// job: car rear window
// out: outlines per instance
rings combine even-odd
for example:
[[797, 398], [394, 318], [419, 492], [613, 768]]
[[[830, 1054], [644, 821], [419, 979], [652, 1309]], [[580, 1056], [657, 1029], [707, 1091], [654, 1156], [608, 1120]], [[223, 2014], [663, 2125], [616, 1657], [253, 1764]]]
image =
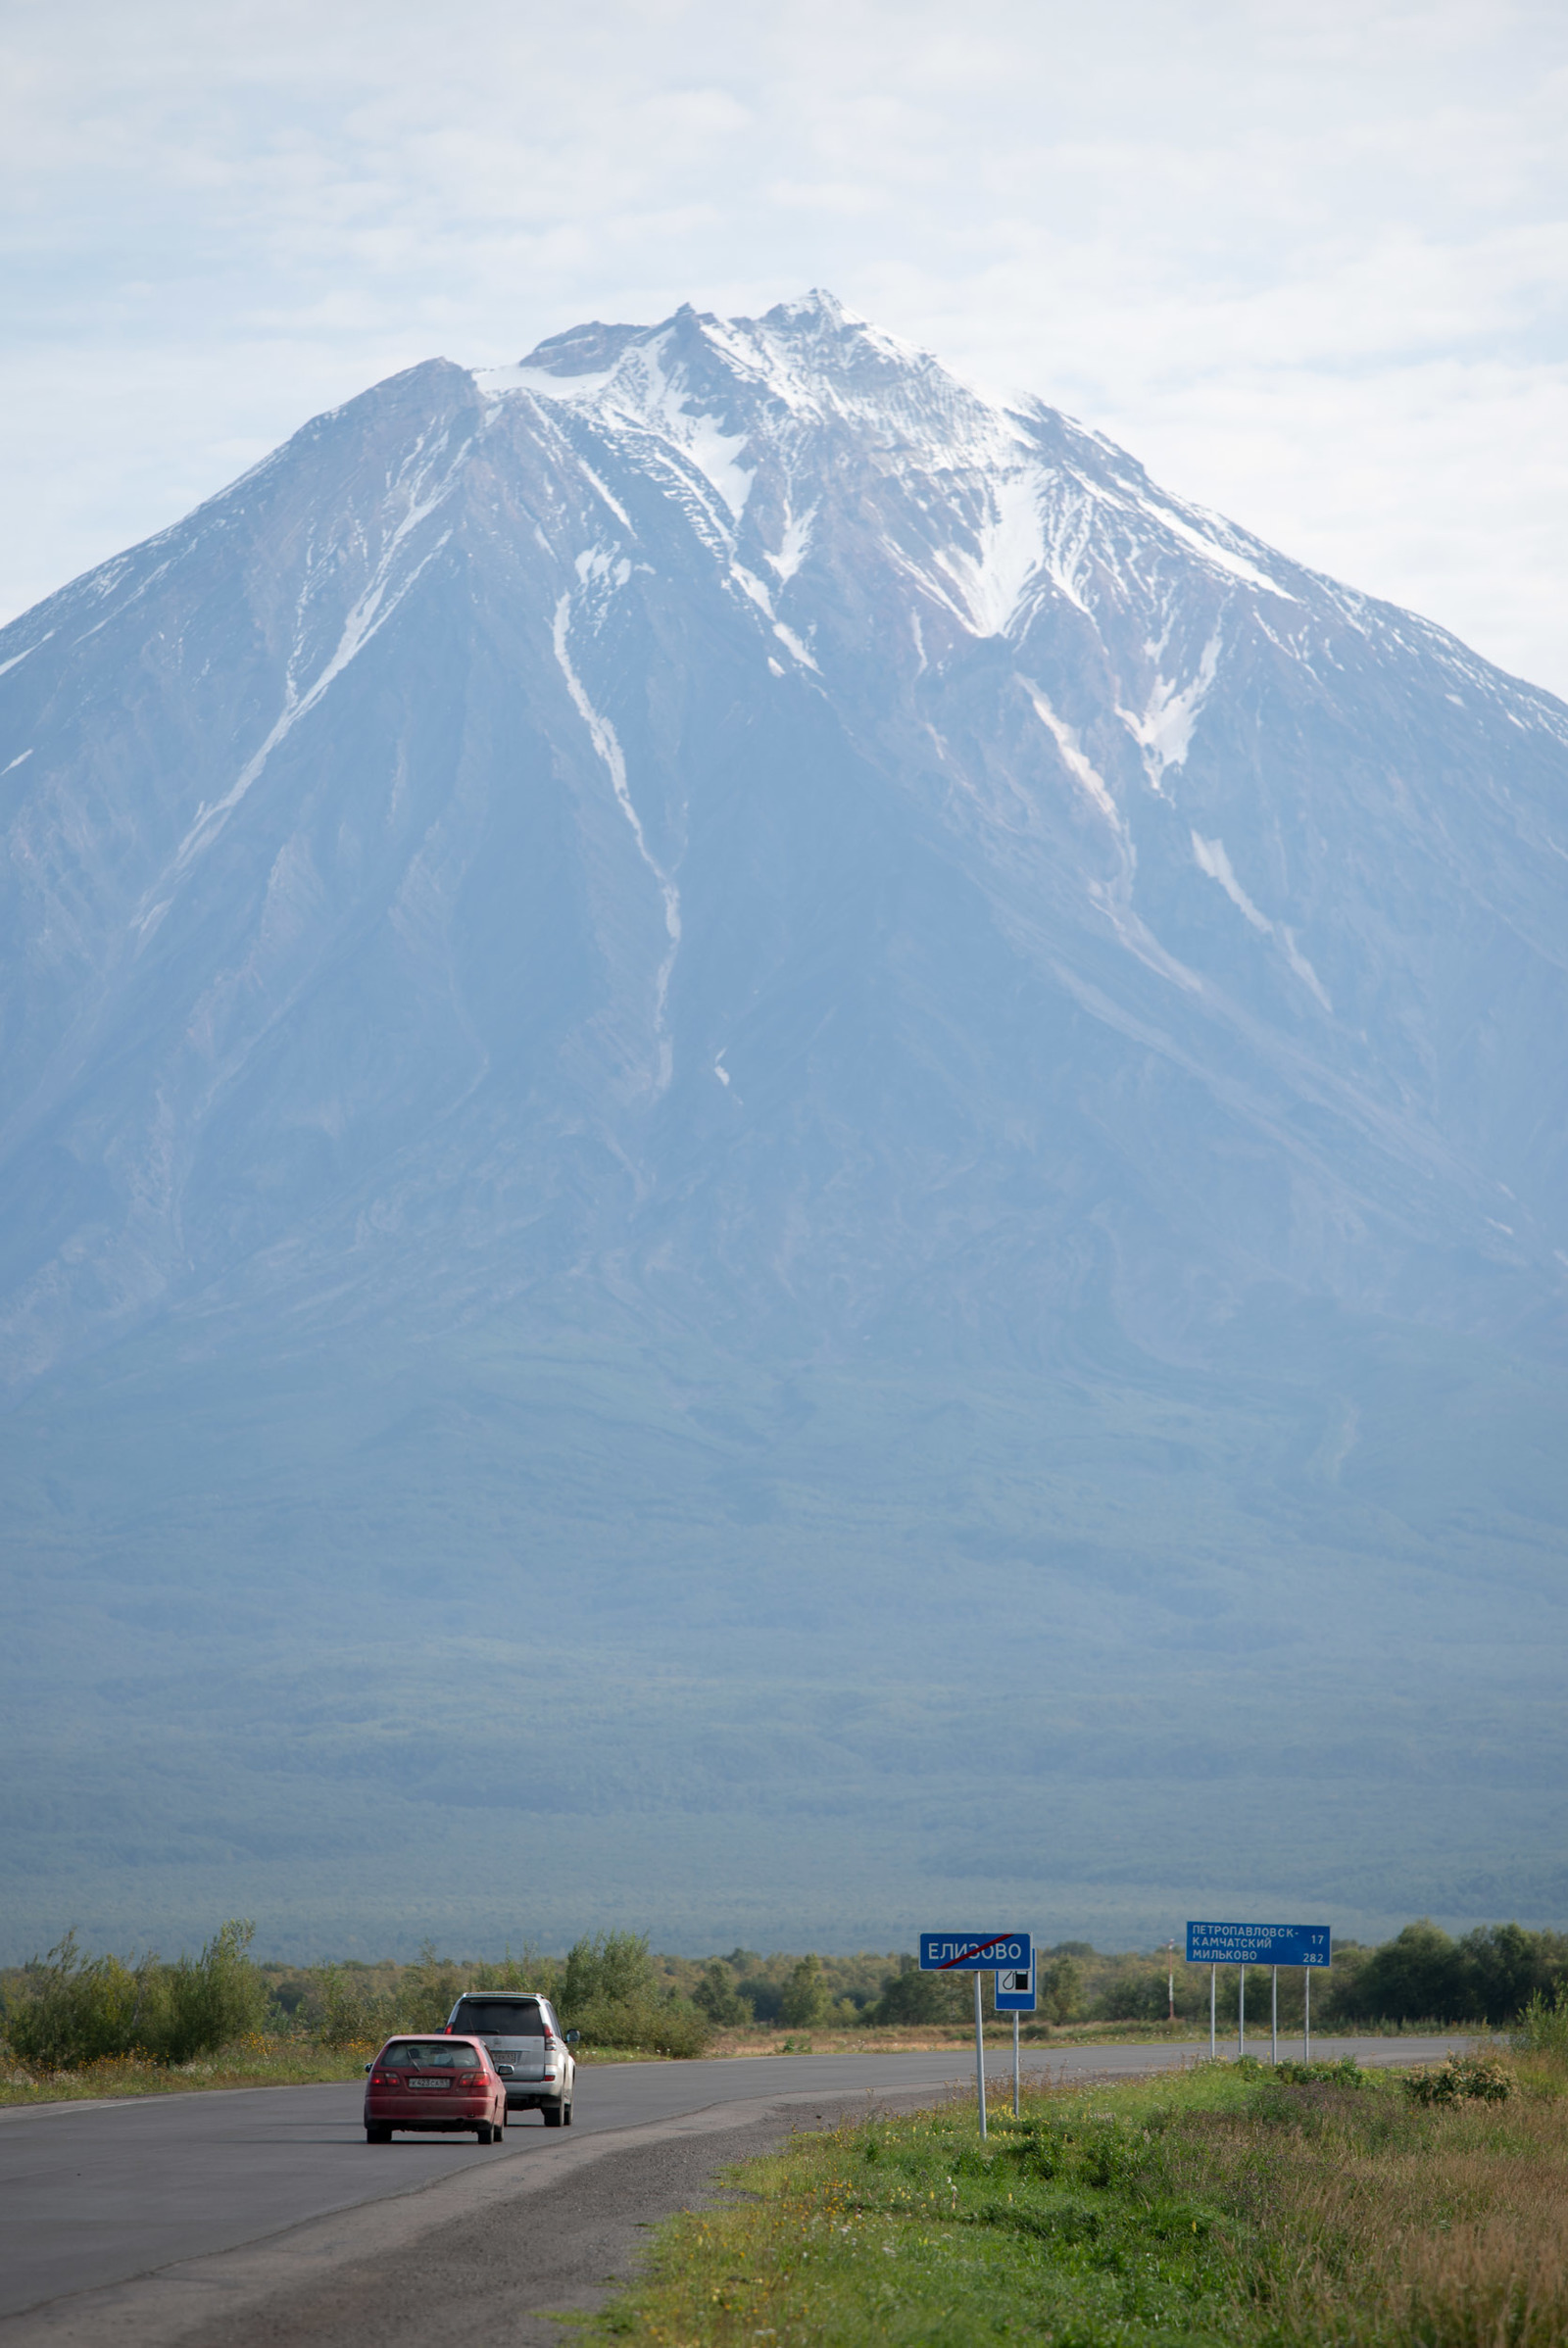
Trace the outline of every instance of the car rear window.
[[377, 2068], [392, 2070], [451, 2069], [469, 2070], [481, 2068], [481, 2055], [473, 2048], [445, 2039], [429, 2041], [404, 2041], [391, 2044], [383, 2051]]
[[455, 2018], [454, 2027], [480, 2036], [518, 2037], [541, 2037], [547, 2034], [547, 2027], [537, 2002], [465, 2000]]

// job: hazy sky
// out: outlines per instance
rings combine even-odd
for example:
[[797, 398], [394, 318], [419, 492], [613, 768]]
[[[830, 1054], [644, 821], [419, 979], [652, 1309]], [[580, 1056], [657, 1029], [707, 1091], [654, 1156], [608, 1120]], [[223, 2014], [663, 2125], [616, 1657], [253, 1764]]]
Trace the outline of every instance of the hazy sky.
[[751, 313], [815, 283], [993, 389], [1031, 388], [1121, 440], [1170, 486], [1229, 513], [1300, 558], [1440, 619], [1502, 663], [1568, 695], [1568, 7], [1530, 0], [4, 0], [0, 15], [0, 173], [4, 173], [0, 616], [189, 508], [318, 410], [424, 356], [489, 364], [584, 318], [654, 319], [679, 304]]

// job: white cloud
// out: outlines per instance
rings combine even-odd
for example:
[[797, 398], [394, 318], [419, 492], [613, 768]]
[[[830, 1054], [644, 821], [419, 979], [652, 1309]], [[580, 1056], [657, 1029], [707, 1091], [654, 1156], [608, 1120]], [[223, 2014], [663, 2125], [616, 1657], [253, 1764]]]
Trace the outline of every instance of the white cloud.
[[1119, 437], [1171, 486], [1233, 514], [1299, 557], [1430, 613], [1504, 663], [1568, 692], [1568, 352], [1561, 292], [1568, 261], [1568, 15], [1531, 0], [605, 0], [587, 12], [514, 0], [318, 0], [209, 8], [192, 0], [13, 0], [0, 39], [7, 438], [0, 455], [7, 518], [0, 608], [12, 610], [191, 504], [319, 407], [434, 351], [478, 364], [513, 359], [539, 336], [590, 316], [653, 318], [682, 301], [752, 310], [816, 281], [991, 384], [1033, 388]]

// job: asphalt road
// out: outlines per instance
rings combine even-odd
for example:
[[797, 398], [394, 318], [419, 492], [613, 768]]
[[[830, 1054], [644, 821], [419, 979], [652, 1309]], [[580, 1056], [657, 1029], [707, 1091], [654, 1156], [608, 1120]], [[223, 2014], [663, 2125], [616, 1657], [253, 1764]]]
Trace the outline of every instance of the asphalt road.
[[[174, 2340], [240, 2348], [265, 2342], [438, 2341], [498, 2320], [516, 2342], [562, 2336], [531, 2311], [588, 2304], [629, 2270], [648, 2225], [701, 2196], [715, 2167], [765, 2148], [794, 2127], [834, 2120], [873, 2098], [903, 2106], [937, 2099], [950, 2083], [972, 2091], [972, 2061], [951, 2048], [935, 2053], [843, 2053], [581, 2068], [573, 2128], [549, 2131], [534, 2118], [513, 2123], [504, 2148], [479, 2148], [469, 2138], [397, 2138], [386, 2148], [365, 2144], [357, 2084], [266, 2088], [0, 2110], [0, 2348], [37, 2341], [159, 2348]], [[1207, 2050], [1194, 2045], [1062, 2048], [1049, 2058], [1051, 2078], [1093, 2079], [1176, 2066]], [[1314, 2040], [1314, 2054], [1404, 2063], [1438, 2057], [1458, 2039]], [[993, 2092], [1005, 2093], [1004, 2057], [990, 2052]]]

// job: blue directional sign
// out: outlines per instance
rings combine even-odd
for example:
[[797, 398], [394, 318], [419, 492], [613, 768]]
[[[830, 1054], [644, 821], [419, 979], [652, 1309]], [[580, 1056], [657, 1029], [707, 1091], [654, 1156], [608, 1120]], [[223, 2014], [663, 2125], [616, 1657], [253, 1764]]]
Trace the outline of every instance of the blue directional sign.
[[919, 1935], [919, 1968], [925, 1971], [982, 1972], [1002, 1969], [1032, 1970], [1032, 1935], [1027, 1932], [976, 1933], [929, 1932]]
[[1233, 1922], [1188, 1922], [1186, 1953], [1188, 1963], [1273, 1965], [1325, 1968], [1331, 1965], [1331, 1927]]
[[1010, 1967], [997, 1972], [994, 1992], [995, 2010], [999, 2013], [1032, 2013], [1038, 2010], [1033, 1968]]

